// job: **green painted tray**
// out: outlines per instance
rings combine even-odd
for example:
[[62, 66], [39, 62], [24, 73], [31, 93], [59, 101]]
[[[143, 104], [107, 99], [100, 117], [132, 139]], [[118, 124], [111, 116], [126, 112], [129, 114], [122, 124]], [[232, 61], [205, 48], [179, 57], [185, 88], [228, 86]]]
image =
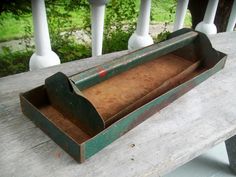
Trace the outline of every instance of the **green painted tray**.
[[29, 118], [78, 162], [82, 162], [87, 159], [143, 121], [194, 87], [199, 84], [224, 67], [226, 59], [226, 55], [212, 48], [209, 40], [204, 34], [186, 29], [182, 29], [171, 34], [166, 41], [143, 48], [111, 61], [68, 77], [62, 73], [57, 73], [46, 79], [45, 84], [20, 95], [22, 111]]

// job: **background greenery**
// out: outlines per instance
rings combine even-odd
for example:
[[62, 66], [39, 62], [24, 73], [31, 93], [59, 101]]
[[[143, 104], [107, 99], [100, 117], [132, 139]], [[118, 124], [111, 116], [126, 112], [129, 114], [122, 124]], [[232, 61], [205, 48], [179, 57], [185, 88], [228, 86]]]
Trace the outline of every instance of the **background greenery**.
[[[91, 56], [91, 44], [85, 42], [79, 43], [72, 34], [77, 30], [82, 30], [91, 37], [90, 20], [90, 8], [87, 0], [82, 0], [79, 2], [71, 0], [58, 0], [56, 1], [46, 1], [46, 4], [50, 35], [53, 50], [58, 54], [62, 62], [66, 62]], [[27, 12], [18, 14], [10, 12], [2, 12], [0, 16], [0, 41], [8, 41], [14, 39], [20, 39], [26, 42], [25, 50], [13, 52], [8, 48], [6, 46], [0, 54], [0, 77], [28, 70], [28, 65], [29, 59], [34, 50], [34, 46], [30, 46], [30, 41], [33, 35], [32, 32], [32, 16], [28, 9]], [[103, 53], [107, 53], [127, 49], [128, 39], [135, 29], [137, 19], [140, 0], [110, 0], [107, 6], [106, 11]], [[176, 0], [152, 0], [151, 23], [161, 23], [165, 25], [173, 22], [175, 13], [176, 4]], [[158, 41], [163, 40], [168, 32], [164, 31], [159, 36], [154, 39]], [[184, 22], [189, 26], [191, 23], [191, 19], [189, 14]]]
[[[20, 16], [16, 19], [12, 13], [3, 13], [0, 17], [0, 22], [1, 26], [0, 31], [0, 41], [7, 41], [13, 39], [18, 39], [24, 37], [25, 33], [25, 26], [30, 24], [31, 27], [32, 25], [32, 14], [30, 13], [25, 14]], [[152, 13], [151, 17], [152, 23], [163, 23], [167, 21], [174, 21], [174, 16], [172, 12], [171, 17], [170, 16], [170, 9], [175, 10], [176, 3], [175, 0], [153, 0], [152, 5]], [[67, 11], [65, 9], [64, 4], [60, 4], [58, 9], [61, 12], [66, 12], [70, 16], [69, 18], [74, 26], [76, 26], [78, 29], [83, 27], [84, 18], [89, 15], [86, 10], [83, 9], [85, 8], [77, 8]], [[133, 2], [135, 5], [135, 10], [138, 11], [139, 5], [140, 0], [134, 0]], [[191, 19], [189, 14], [185, 20], [185, 24], [190, 25], [191, 25]], [[123, 12], [127, 9], [122, 7]], [[129, 4], [125, 0], [124, 0], [125, 4]], [[113, 0], [112, 2], [113, 2], [117, 3], [118, 2]], [[48, 7], [47, 10], [51, 10]], [[31, 34], [32, 36], [32, 31]]]

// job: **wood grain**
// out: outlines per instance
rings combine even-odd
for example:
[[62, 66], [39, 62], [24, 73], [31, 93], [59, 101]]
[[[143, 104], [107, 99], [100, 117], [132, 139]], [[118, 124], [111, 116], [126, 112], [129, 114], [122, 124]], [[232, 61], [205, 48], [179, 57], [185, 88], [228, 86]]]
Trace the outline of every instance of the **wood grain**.
[[210, 37], [215, 48], [228, 54], [228, 58], [225, 69], [221, 71], [177, 100], [119, 139], [82, 164], [78, 164], [67, 154], [21, 113], [18, 94], [42, 84], [45, 78], [53, 74], [58, 71], [62, 71], [69, 75], [73, 74], [118, 56], [126, 52], [107, 55], [103, 57], [77, 61], [42, 70], [14, 75], [8, 77], [0, 78], [0, 176], [6, 177], [15, 176], [21, 177], [30, 176], [49, 176], [56, 177], [65, 176], [69, 177], [88, 176], [100, 176], [105, 177], [118, 176], [160, 176], [189, 161], [219, 143], [222, 142], [236, 134], [236, 94], [235, 90], [236, 86], [236, 32], [230, 33], [221, 33]]

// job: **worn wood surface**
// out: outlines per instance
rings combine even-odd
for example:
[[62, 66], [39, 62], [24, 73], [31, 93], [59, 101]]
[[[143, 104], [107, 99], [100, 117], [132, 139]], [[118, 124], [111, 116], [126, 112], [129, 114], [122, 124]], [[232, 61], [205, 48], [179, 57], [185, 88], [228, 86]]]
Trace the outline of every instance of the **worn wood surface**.
[[38, 71], [24, 73], [3, 78], [0, 78], [0, 177], [16, 176], [20, 177], [31, 176], [47, 176], [56, 177], [65, 176], [69, 177], [82, 176], [105, 176], [109, 177], [114, 176], [160, 176], [170, 171], [196, 157], [215, 145], [231, 137], [236, 134], [236, 43], [236, 32], [231, 33], [223, 33], [210, 37], [215, 48], [228, 54], [228, 58], [225, 69], [221, 71], [177, 100], [173, 103], [156, 114], [143, 123], [126, 134], [82, 164], [77, 163], [27, 118], [21, 113], [18, 94], [25, 91], [42, 84], [45, 78], [53, 74], [58, 71], [62, 71], [69, 75], [81, 71], [90, 67], [111, 59], [126, 52], [112, 54], [103, 56], [96, 59], [88, 59], [68, 63], [58, 66]]

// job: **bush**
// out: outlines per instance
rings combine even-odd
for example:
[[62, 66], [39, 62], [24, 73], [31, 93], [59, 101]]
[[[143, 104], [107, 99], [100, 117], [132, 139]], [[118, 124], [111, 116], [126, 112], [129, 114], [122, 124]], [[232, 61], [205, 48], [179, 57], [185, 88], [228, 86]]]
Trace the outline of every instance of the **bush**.
[[[75, 27], [71, 19], [71, 17], [70, 10], [71, 10], [77, 6], [69, 6], [72, 4], [66, 4], [67, 1], [65, 1], [64, 4], [49, 4], [48, 7], [47, 13], [49, 24], [49, 28], [51, 40], [52, 50], [56, 53], [57, 53], [62, 63], [71, 61], [83, 58], [86, 58], [91, 56], [91, 48], [89, 44], [85, 42], [81, 44], [78, 43], [72, 33], [79, 29]], [[83, 28], [88, 34], [88, 30], [86, 31], [87, 27], [90, 25], [89, 21], [89, 4], [81, 1], [83, 10], [84, 10], [85, 14], [88, 14], [84, 18]], [[67, 29], [65, 33], [63, 30]]]
[[4, 48], [3, 52], [4, 53], [0, 54], [0, 77], [2, 77], [8, 75], [14, 74], [22, 72], [29, 70], [29, 67], [28, 67], [30, 56], [31, 56], [33, 52], [32, 51], [28, 51], [20, 52], [19, 51], [15, 52], [11, 52], [8, 48]]
[[103, 47], [103, 53], [108, 53], [116, 51], [119, 51], [127, 49], [128, 43], [128, 41], [135, 29], [136, 21], [138, 13], [136, 9], [136, 4], [134, 0], [127, 0], [123, 1], [117, 0], [111, 0], [108, 4], [107, 6], [105, 22], [104, 36]]

